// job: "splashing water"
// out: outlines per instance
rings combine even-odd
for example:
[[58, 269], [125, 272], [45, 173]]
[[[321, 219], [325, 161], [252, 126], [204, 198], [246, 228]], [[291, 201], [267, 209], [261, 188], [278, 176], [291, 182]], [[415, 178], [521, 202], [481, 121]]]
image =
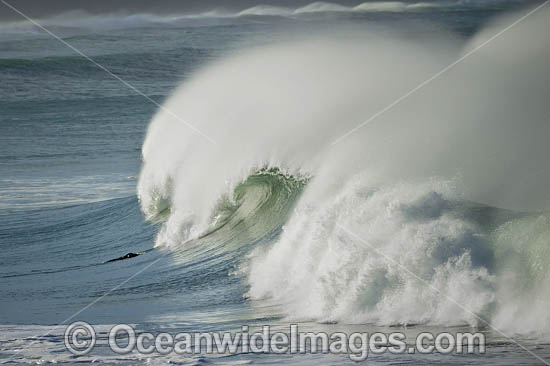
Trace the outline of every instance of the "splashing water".
[[[299, 200], [274, 200], [285, 208], [277, 220], [277, 203], [266, 210], [246, 210], [246, 220], [285, 223], [281, 236], [272, 246], [256, 248], [241, 269], [250, 285], [249, 296], [255, 299], [271, 299], [282, 305], [289, 318], [385, 324], [484, 324], [485, 320], [512, 331], [545, 333], [550, 323], [546, 309], [549, 299], [548, 215], [541, 213], [525, 213], [548, 209], [549, 149], [546, 139], [550, 132], [547, 121], [550, 78], [547, 72], [549, 47], [544, 28], [550, 13], [545, 8], [486, 45], [440, 77], [341, 141], [337, 139], [495, 34], [520, 16], [516, 14], [487, 27], [465, 45], [446, 37], [420, 41], [397, 35], [377, 35], [375, 30], [345, 38], [333, 34], [283, 43], [246, 51], [209, 66], [179, 88], [164, 106], [217, 142], [212, 145], [164, 110], [159, 111], [152, 121], [143, 148], [143, 167], [137, 192], [144, 212], [150, 220], [164, 212], [165, 220], [156, 245], [177, 247], [220, 224], [220, 201], [223, 197], [236, 207], [261, 207], [257, 203], [280, 193], [262, 189], [251, 202], [233, 192], [251, 190], [249, 179], [263, 170], [274, 168], [285, 179], [309, 177]], [[327, 5], [316, 3], [302, 9], [317, 9]]]

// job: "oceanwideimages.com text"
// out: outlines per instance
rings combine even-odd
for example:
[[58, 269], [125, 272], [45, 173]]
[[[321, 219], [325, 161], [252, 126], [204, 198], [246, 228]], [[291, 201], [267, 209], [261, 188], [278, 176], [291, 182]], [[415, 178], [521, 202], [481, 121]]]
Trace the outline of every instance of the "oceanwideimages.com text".
[[[458, 333], [443, 332], [436, 334], [425, 332], [417, 334], [414, 340], [408, 340], [405, 334], [401, 332], [384, 333], [380, 332], [369, 333], [365, 332], [355, 332], [351, 333], [339, 332], [330, 333], [322, 332], [300, 332], [297, 324], [290, 324], [287, 332], [272, 332], [270, 325], [265, 325], [260, 330], [252, 332], [249, 326], [243, 325], [239, 332], [234, 332], [158, 333], [142, 332], [127, 324], [118, 324], [109, 329], [107, 340], [108, 346], [116, 354], [127, 354], [135, 352], [145, 355], [156, 353], [164, 355], [172, 353], [177, 354], [212, 354], [269, 353], [278, 354], [315, 353], [347, 354], [352, 361], [365, 361], [370, 354], [382, 354], [387, 352], [396, 354], [433, 353], [447, 354], [452, 353], [481, 354], [485, 353], [485, 337], [483, 333], [456, 332]], [[74, 322], [66, 328], [64, 337], [66, 349], [76, 355], [85, 355], [91, 352], [96, 344], [96, 332], [93, 326], [84, 322]]]

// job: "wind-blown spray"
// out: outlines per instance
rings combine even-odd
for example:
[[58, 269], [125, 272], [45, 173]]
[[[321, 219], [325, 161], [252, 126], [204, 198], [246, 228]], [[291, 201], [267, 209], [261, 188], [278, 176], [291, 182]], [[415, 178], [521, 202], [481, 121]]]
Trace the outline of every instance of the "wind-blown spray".
[[[159, 111], [151, 123], [143, 148], [143, 165], [138, 190], [143, 211], [150, 220], [164, 214], [167, 218], [158, 236], [156, 245], [177, 246], [207, 231], [223, 196], [233, 200], [233, 191], [261, 169], [275, 168], [284, 177], [311, 177], [280, 238], [269, 248], [257, 248], [244, 266], [250, 286], [250, 296], [257, 299], [269, 297], [282, 304], [289, 317], [389, 324], [399, 323], [478, 324], [480, 317], [517, 332], [544, 332], [550, 323], [546, 309], [550, 295], [546, 284], [550, 278], [548, 250], [549, 217], [544, 214], [518, 212], [548, 209], [550, 135], [548, 98], [550, 94], [549, 45], [545, 30], [550, 10], [542, 9], [484, 46], [475, 53], [337, 144], [332, 142], [522, 16], [518, 13], [490, 25], [464, 44], [451, 37], [414, 42], [414, 37], [378, 36], [375, 30], [353, 34], [320, 36], [261, 47], [224, 58], [194, 75], [165, 104], [165, 108], [188, 121], [218, 143], [210, 144], [165, 111]], [[419, 276], [420, 282], [338, 228], [342, 225]], [[251, 209], [249, 221], [265, 219], [267, 212]], [[516, 210], [505, 211], [488, 205]], [[426, 283], [441, 291], [437, 294]]]

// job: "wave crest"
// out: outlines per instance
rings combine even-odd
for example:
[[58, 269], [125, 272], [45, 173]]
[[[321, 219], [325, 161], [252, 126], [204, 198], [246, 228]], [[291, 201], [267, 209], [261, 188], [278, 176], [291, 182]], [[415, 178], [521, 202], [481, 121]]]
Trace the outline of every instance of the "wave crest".
[[[545, 332], [550, 322], [544, 311], [550, 291], [538, 282], [548, 283], [548, 262], [544, 245], [548, 237], [545, 215], [522, 215], [518, 211], [548, 208], [547, 189], [550, 179], [547, 110], [549, 77], [545, 29], [549, 12], [545, 9], [520, 23], [444, 75], [338, 143], [333, 142], [365, 120], [463, 55], [469, 49], [503, 29], [502, 22], [483, 31], [465, 46], [452, 39], [415, 42], [403, 37], [360, 33], [360, 42], [333, 36], [287, 42], [251, 50], [212, 64], [179, 88], [152, 120], [143, 147], [143, 166], [137, 191], [144, 211], [149, 219], [170, 208], [157, 240], [157, 245], [176, 246], [214, 231], [220, 234], [216, 245], [238, 237], [239, 245], [256, 244], [285, 225], [284, 232], [266, 253], [262, 248], [252, 255], [247, 277], [250, 282], [250, 296], [257, 299], [269, 297], [281, 304], [289, 317], [389, 324], [404, 323], [479, 324], [479, 316], [514, 330], [520, 320], [507, 318], [504, 314], [530, 313], [522, 331]], [[285, 190], [276, 180], [301, 176], [312, 177], [306, 188]], [[401, 267], [378, 257], [372, 247], [378, 248], [424, 280], [420, 281]], [[185, 119], [217, 143], [209, 144], [173, 114]], [[510, 288], [510, 283], [534, 283], [528, 288]], [[278, 167], [275, 176], [270, 176], [264, 167]], [[363, 239], [354, 240], [339, 224]], [[489, 206], [514, 208], [515, 214]], [[460, 190], [451, 183], [458, 174]], [[519, 252], [520, 263], [509, 262]], [[521, 250], [513, 249], [516, 241], [524, 245]], [[290, 214], [299, 196], [295, 215]], [[528, 62], [529, 68], [517, 67]]]

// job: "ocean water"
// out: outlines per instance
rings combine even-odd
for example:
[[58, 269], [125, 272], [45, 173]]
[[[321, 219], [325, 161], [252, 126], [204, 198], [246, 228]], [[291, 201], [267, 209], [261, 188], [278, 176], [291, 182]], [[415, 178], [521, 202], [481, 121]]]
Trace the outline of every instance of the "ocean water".
[[[487, 337], [487, 354], [369, 355], [370, 364], [542, 364], [550, 362], [550, 225], [548, 185], [548, 118], [549, 74], [548, 9], [541, 9], [413, 96], [351, 135], [347, 132], [529, 11], [537, 3], [485, 1], [429, 4], [367, 3], [354, 7], [318, 2], [296, 9], [260, 5], [238, 13], [218, 12], [190, 15], [113, 14], [93, 15], [77, 12], [38, 20], [42, 25], [147, 96], [149, 100], [35, 26], [23, 21], [0, 23], [0, 364], [85, 362], [141, 364], [353, 364], [348, 355], [310, 354], [164, 355], [114, 354], [103, 342], [88, 355], [76, 357], [64, 349], [63, 326], [80, 319], [96, 326], [102, 339], [112, 324], [125, 323], [150, 332], [238, 331], [244, 325], [285, 330], [296, 322], [302, 330], [334, 332], [405, 332], [411, 342], [419, 332], [482, 331]], [[140, 256], [109, 262], [131, 252]], [[379, 251], [397, 261], [386, 261]]]

